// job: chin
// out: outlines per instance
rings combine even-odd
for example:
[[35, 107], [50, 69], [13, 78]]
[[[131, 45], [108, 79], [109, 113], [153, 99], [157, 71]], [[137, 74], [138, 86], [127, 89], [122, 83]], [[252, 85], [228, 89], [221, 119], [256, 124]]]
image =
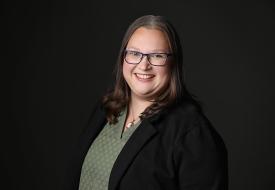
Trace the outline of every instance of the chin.
[[142, 90], [144, 91], [136, 91], [135, 94], [139, 97], [147, 99], [149, 98], [149, 99], [154, 96], [154, 95], [153, 91], [150, 90], [146, 91]]
[[153, 91], [152, 89], [140, 88], [138, 90], [137, 88], [135, 92], [138, 94], [143, 95], [151, 94]]

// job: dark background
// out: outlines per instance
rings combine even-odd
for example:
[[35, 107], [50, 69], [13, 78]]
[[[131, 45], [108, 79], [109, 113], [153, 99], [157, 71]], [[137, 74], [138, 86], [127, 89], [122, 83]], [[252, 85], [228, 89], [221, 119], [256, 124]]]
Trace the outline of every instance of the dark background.
[[184, 62], [188, 88], [204, 103], [205, 112], [226, 143], [229, 154], [229, 180], [230, 190], [250, 190], [275, 189], [274, 179], [275, 175], [274, 167], [275, 163], [274, 142], [275, 123], [274, 106], [274, 73], [274, 4], [270, 1], [206, 1], [202, 0], [170, 1], [112, 1], [102, 0], [98, 2], [85, 0], [75, 1], [33, 1], [15, 1], [3, 2], [1, 27], [4, 47], [2, 53], [1, 73], [8, 85], [8, 91], [3, 90], [2, 94], [7, 94], [8, 98], [2, 100], [9, 105], [5, 117], [1, 125], [1, 171], [5, 177], [1, 179], [7, 187], [2, 189], [32, 189], [37, 190], [60, 189], [71, 149], [87, 120], [95, 101], [112, 85], [113, 79], [112, 71], [125, 30], [134, 19], [145, 14], [164, 15], [174, 24], [184, 43]]

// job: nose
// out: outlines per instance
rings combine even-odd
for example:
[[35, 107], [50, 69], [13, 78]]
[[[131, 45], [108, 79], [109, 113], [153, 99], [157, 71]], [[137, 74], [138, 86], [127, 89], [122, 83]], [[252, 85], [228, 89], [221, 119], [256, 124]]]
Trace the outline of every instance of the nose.
[[142, 70], [147, 70], [151, 68], [151, 65], [148, 59], [147, 55], [144, 55], [141, 61], [138, 65], [138, 67]]

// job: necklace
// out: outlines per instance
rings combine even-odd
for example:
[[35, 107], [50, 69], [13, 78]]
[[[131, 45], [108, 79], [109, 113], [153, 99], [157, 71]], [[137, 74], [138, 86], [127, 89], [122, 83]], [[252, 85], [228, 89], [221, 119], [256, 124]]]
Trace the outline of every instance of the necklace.
[[126, 125], [127, 130], [128, 129], [134, 125], [135, 119], [134, 119]]
[[127, 128], [125, 129], [128, 129], [132, 127], [135, 123], [136, 120], [133, 115], [134, 115], [134, 112], [132, 108], [131, 114], [132, 118], [133, 118], [131, 122], [130, 120], [129, 124], [128, 122], [125, 127]]

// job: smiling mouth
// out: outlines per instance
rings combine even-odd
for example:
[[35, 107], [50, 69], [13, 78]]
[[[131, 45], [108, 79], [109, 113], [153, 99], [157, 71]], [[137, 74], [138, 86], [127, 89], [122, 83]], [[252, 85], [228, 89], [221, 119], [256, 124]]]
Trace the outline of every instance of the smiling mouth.
[[144, 80], [153, 78], [155, 75], [151, 74], [143, 74], [135, 73], [136, 77], [139, 79], [143, 79]]

